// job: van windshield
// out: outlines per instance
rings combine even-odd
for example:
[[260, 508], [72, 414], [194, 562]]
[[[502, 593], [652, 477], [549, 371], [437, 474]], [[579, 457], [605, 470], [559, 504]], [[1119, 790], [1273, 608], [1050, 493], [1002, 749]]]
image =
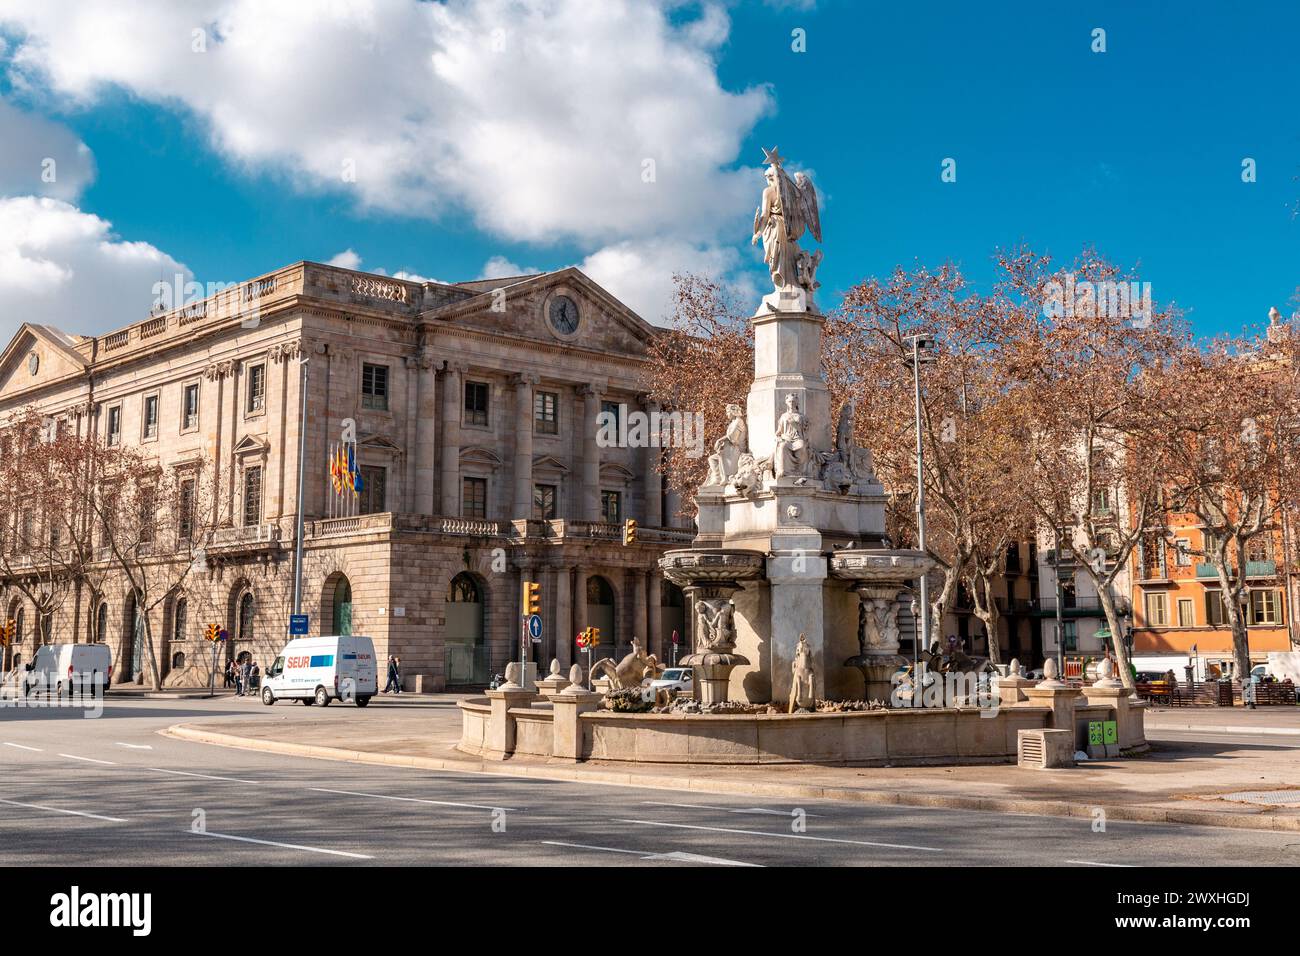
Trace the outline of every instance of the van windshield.
[[269, 674], [271, 676], [275, 676], [281, 673], [284, 667], [285, 658], [282, 656], [276, 658], [270, 669]]

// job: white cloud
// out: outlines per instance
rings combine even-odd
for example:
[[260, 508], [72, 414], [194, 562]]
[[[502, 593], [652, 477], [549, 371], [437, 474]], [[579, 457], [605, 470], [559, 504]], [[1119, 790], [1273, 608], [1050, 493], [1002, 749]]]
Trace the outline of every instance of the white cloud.
[[74, 202], [95, 177], [95, 165], [89, 148], [74, 134], [62, 125], [19, 109], [0, 97], [0, 141], [5, 145], [0, 151], [0, 195], [39, 195]]
[[693, 273], [709, 276], [729, 287], [739, 299], [757, 304], [759, 292], [741, 256], [733, 246], [699, 245], [672, 240], [629, 241], [601, 248], [577, 265], [581, 270], [648, 321], [661, 326], [672, 312], [675, 287], [674, 274]]
[[481, 280], [503, 278], [538, 273], [544, 271], [538, 268], [521, 266], [513, 262], [506, 257], [498, 255], [489, 258], [477, 278]]
[[359, 270], [362, 262], [361, 257], [351, 248], [347, 248], [327, 260], [325, 264], [351, 270]]
[[[646, 233], [705, 239], [748, 210], [755, 188], [749, 171], [730, 170], [744, 136], [773, 103], [766, 88], [727, 92], [717, 81], [714, 59], [730, 28], [721, 6], [711, 4], [695, 19], [683, 19], [676, 0], [454, 0], [448, 3], [291, 0], [202, 0], [185, 6], [168, 1], [0, 0], [0, 19], [24, 35], [11, 57], [13, 82], [92, 105], [112, 85], [159, 105], [187, 108], [207, 123], [213, 145], [231, 164], [276, 170], [301, 189], [354, 192], [359, 205], [391, 213], [431, 216], [464, 211], [483, 229], [515, 241], [617, 242]], [[643, 181], [646, 160], [654, 160], [654, 182]], [[195, 52], [194, 30], [202, 28], [204, 52]]]
[[114, 234], [110, 223], [62, 201], [43, 197], [25, 196], [0, 199], [0, 343], [7, 343], [23, 321], [49, 324], [73, 334], [95, 334], [147, 318], [160, 278], [169, 283], [177, 272], [190, 279], [188, 268], [149, 243], [125, 241]]

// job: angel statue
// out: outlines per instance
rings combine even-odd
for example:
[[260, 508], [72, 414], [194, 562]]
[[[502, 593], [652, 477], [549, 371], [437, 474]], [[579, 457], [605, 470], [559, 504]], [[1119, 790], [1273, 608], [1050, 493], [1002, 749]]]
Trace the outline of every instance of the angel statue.
[[797, 173], [793, 179], [784, 171], [778, 149], [763, 150], [768, 167], [764, 175], [767, 183], [755, 216], [751, 244], [756, 244], [762, 237], [764, 257], [776, 289], [801, 287], [810, 297], [819, 284], [815, 279], [815, 273], [822, 257], [821, 250], [811, 255], [799, 246], [798, 241], [807, 229], [820, 244], [821, 232], [817, 197], [814, 186], [805, 174]]

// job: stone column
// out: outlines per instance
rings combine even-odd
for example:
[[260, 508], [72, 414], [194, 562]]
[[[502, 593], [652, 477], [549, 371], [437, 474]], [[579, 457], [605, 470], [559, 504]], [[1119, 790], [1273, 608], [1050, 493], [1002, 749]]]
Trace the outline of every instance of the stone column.
[[573, 611], [571, 587], [571, 568], [561, 565], [555, 569], [554, 605], [555, 609], [555, 657], [566, 674], [573, 661], [574, 640], [578, 629], [573, 626]]
[[205, 436], [205, 449], [212, 463], [212, 512], [211, 519], [215, 525], [221, 514], [222, 486], [223, 430], [226, 380], [230, 375], [232, 366], [228, 360], [210, 365], [204, 371], [204, 382], [201, 387], [200, 429]]
[[649, 631], [647, 609], [647, 591], [646, 572], [636, 568], [633, 572], [633, 635], [649, 653]]
[[662, 613], [661, 609], [662, 593], [662, 580], [657, 572], [647, 572], [648, 582], [648, 629], [649, 651], [662, 663], [667, 662], [669, 650], [664, 645], [664, 636], [662, 632]]
[[[661, 449], [657, 444], [648, 444], [644, 451], [643, 471], [644, 517], [644, 524], [649, 527], [663, 527], [662, 490], [662, 476], [656, 467], [660, 459]], [[642, 396], [642, 401], [652, 424], [660, 411], [660, 405], [646, 396]]]
[[466, 368], [465, 364], [448, 362], [444, 378], [441, 456], [441, 486], [442, 514], [457, 517], [460, 513], [460, 427], [463, 404], [462, 375]]
[[538, 376], [528, 373], [520, 373], [513, 381], [516, 392], [516, 430], [514, 456], [514, 494], [511, 518], [527, 520], [532, 517], [533, 489], [532, 467], [533, 459], [533, 387], [538, 381]]
[[434, 488], [437, 406], [436, 383], [436, 372], [431, 349], [425, 346], [420, 349], [416, 369], [415, 480], [414, 511], [419, 514], [435, 514]]
[[664, 527], [677, 528], [684, 526], [684, 519], [679, 516], [681, 508], [681, 498], [678, 492], [670, 487], [667, 493], [665, 504], [667, 512], [664, 516]]
[[774, 554], [767, 559], [767, 578], [770, 588], [770, 622], [756, 621], [760, 629], [765, 622], [769, 625], [770, 633], [764, 636], [770, 645], [772, 699], [779, 702], [788, 701], [792, 684], [792, 667], [800, 633], [805, 634], [814, 662], [813, 694], [815, 698], [825, 698], [827, 667], [839, 667], [843, 662], [827, 660], [822, 594], [822, 589], [827, 573], [827, 559], [812, 551], [807, 553]]
[[597, 442], [597, 419], [600, 409], [600, 394], [593, 385], [583, 385], [578, 390], [584, 400], [583, 441], [583, 460], [580, 501], [580, 520], [595, 522], [600, 519], [600, 454]]

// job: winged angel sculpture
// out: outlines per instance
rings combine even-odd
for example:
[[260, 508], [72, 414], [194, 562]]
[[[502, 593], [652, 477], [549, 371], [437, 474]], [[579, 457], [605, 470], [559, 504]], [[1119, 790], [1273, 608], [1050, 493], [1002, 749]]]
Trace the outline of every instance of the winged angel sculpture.
[[762, 239], [764, 254], [776, 291], [797, 287], [804, 289], [809, 299], [818, 286], [815, 275], [822, 258], [821, 250], [811, 254], [799, 246], [798, 241], [807, 230], [820, 244], [821, 232], [817, 195], [813, 184], [804, 173], [796, 173], [793, 179], [783, 169], [783, 160], [777, 148], [763, 151], [768, 167], [765, 174], [767, 184], [755, 216], [751, 245]]

